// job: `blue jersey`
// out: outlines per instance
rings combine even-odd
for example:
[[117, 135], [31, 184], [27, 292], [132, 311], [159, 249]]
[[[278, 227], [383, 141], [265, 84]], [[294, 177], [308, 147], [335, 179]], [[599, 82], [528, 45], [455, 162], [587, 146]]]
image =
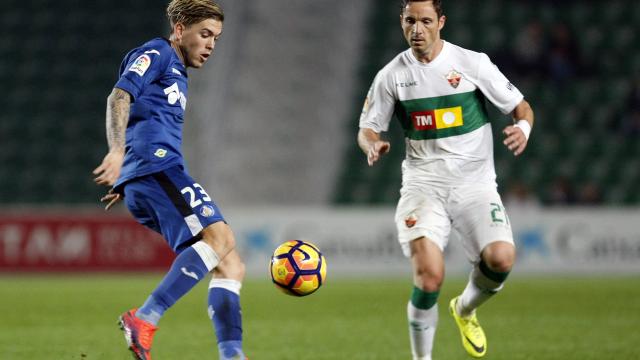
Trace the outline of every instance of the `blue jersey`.
[[167, 39], [156, 38], [129, 52], [125, 57], [120, 68], [118, 81], [114, 86], [131, 94], [132, 100], [126, 133], [125, 156], [119, 179], [115, 182], [114, 189], [132, 179], [162, 171], [174, 166], [185, 167], [181, 149], [183, 120], [187, 99], [187, 75], [185, 67]]

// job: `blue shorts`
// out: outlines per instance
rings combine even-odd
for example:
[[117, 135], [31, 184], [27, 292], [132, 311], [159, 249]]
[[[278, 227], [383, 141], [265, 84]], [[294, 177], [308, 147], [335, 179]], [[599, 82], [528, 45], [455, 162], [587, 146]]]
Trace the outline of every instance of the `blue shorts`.
[[130, 212], [139, 223], [161, 234], [176, 253], [180, 252], [200, 239], [202, 229], [211, 224], [221, 221], [225, 221], [217, 206], [202, 187], [197, 183], [178, 165], [167, 170], [136, 178], [124, 184], [124, 200]]

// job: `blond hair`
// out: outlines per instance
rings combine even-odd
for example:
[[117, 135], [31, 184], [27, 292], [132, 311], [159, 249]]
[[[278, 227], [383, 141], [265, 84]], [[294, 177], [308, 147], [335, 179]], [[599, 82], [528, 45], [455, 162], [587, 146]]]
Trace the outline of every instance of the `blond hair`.
[[211, 0], [172, 0], [167, 7], [167, 15], [172, 27], [178, 23], [188, 26], [202, 21], [208, 19], [215, 19], [220, 21], [224, 21], [224, 14], [222, 9], [218, 4]]

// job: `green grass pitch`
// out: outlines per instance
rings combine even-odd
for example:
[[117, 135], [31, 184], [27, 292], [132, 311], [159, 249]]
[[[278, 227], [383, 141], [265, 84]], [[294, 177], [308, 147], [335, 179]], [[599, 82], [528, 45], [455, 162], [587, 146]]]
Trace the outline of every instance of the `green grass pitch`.
[[[532, 277], [516, 275], [512, 277], [503, 291], [479, 311], [479, 318], [488, 336], [488, 359], [563, 359], [640, 359], [640, 280], [639, 276], [611, 277]], [[245, 328], [245, 350], [252, 360], [288, 359], [323, 360], [350, 359], [410, 359], [405, 310], [411, 287], [410, 279], [331, 279], [315, 294], [300, 299], [281, 294], [267, 279], [247, 281], [241, 293]], [[0, 282], [0, 359], [129, 359], [121, 332], [116, 325], [117, 316], [130, 307], [142, 303], [159, 279], [159, 275], [43, 276], [18, 276], [2, 275]], [[153, 347], [153, 360], [217, 359], [215, 337], [206, 314], [207, 283], [203, 281], [164, 316]], [[464, 287], [463, 279], [447, 279], [441, 293], [439, 325], [433, 359], [468, 359], [446, 308], [449, 299]]]

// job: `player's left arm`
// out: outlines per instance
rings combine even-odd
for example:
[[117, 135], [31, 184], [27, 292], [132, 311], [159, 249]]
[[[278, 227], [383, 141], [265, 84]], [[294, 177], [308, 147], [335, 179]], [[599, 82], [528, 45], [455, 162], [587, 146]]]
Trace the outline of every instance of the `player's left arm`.
[[521, 154], [525, 150], [527, 143], [534, 121], [534, 114], [532, 108], [524, 98], [523, 94], [513, 85], [490, 59], [486, 54], [480, 53], [474, 60], [477, 65], [475, 75], [471, 75], [474, 82], [480, 89], [485, 96], [504, 114], [511, 114], [514, 123], [506, 127], [502, 132], [505, 136], [504, 145], [517, 156]]
[[517, 156], [523, 153], [527, 145], [529, 136], [534, 124], [534, 113], [529, 103], [523, 99], [514, 109], [511, 113], [514, 123], [513, 125], [509, 125], [502, 131], [505, 136], [504, 145]]

